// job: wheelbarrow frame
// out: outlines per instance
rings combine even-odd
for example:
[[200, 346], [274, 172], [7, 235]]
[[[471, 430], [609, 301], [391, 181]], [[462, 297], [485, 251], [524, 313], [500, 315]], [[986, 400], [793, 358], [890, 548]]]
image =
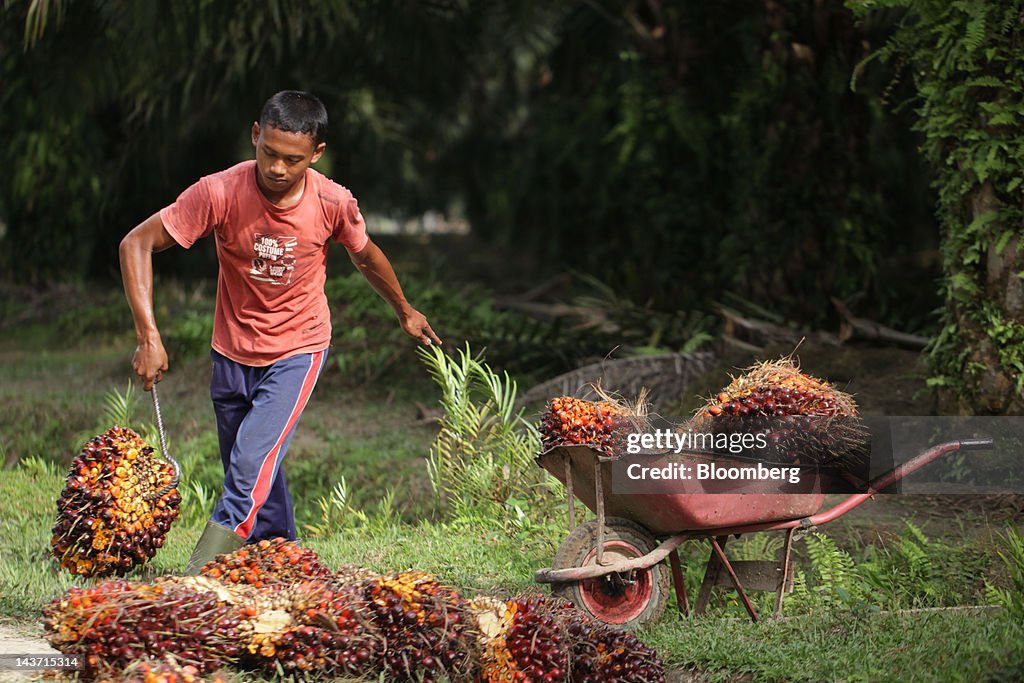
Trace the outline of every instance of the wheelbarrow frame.
[[[619, 458], [604, 456], [588, 446], [561, 446], [541, 454], [537, 459], [539, 464], [554, 475], [560, 459], [564, 470], [570, 531], [576, 528], [575, 501], [577, 494], [575, 490], [571, 451], [579, 448], [591, 452], [593, 461], [595, 493], [593, 509], [597, 516], [597, 537], [594, 564], [563, 569], [545, 568], [536, 572], [534, 580], [540, 583], [564, 584], [647, 569], [668, 558], [678, 607], [687, 616], [690, 612], [678, 550], [683, 542], [693, 539], [709, 539], [712, 552], [706, 569], [696, 609], [699, 615], [706, 607], [720, 571], [724, 569], [750, 617], [755, 622], [760, 620], [733, 565], [726, 556], [723, 549], [728, 536], [765, 531], [786, 531], [782, 561], [782, 575], [777, 584], [773, 616], [781, 616], [783, 594], [792, 584], [791, 549], [795, 533], [806, 533], [847, 513], [878, 493], [942, 456], [955, 451], [990, 449], [993, 444], [993, 439], [967, 439], [937, 444], [866, 484], [866, 490], [852, 495], [825, 511], [792, 519], [758, 521], [716, 527], [685, 529], [669, 534], [654, 550], [639, 557], [605, 564], [603, 560], [606, 532], [606, 504], [603, 480], [608, 463]], [[818, 492], [819, 497], [814, 504], [819, 509], [824, 496]], [[775, 494], [752, 494], [773, 498]], [[632, 494], [612, 494], [618, 498]], [[702, 493], [697, 496], [711, 496], [718, 495]]]

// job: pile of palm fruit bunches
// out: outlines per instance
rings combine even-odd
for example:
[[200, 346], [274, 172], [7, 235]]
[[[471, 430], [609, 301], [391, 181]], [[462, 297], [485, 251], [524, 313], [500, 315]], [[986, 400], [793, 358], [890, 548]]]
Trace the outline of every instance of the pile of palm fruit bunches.
[[170, 488], [174, 473], [172, 465], [154, 457], [154, 450], [133, 430], [116, 426], [87, 442], [72, 462], [65, 486], [58, 500], [58, 516], [52, 531], [52, 552], [63, 567], [74, 574], [93, 577], [121, 575], [148, 561], [163, 544], [167, 533], [178, 514], [181, 498], [176, 488]]
[[649, 683], [664, 680], [663, 667], [655, 652], [626, 631], [591, 620], [566, 601], [546, 596], [467, 599], [429, 574], [414, 570], [382, 575], [349, 565], [332, 572], [314, 553], [292, 541], [278, 539], [256, 543], [210, 561], [196, 577], [164, 577], [145, 583], [116, 579], [70, 590], [43, 609], [45, 634], [51, 645], [65, 654], [81, 657], [83, 679], [156, 683], [188, 683], [215, 675], [226, 666], [305, 679], [348, 677], [395, 681], [476, 681], [488, 683], [565, 681], [630, 681]]
[[[747, 369], [701, 407], [692, 419], [678, 427], [676, 431], [764, 434], [768, 447], [752, 455], [775, 461], [836, 466], [853, 471], [863, 465], [867, 454], [867, 435], [852, 397], [824, 381], [803, 373], [792, 359], [788, 358], [759, 363]], [[541, 440], [545, 448], [563, 445], [589, 445], [608, 454], [620, 454], [624, 430], [637, 429], [636, 416], [627, 405], [607, 400], [596, 402], [564, 396], [550, 399], [540, 421]]]

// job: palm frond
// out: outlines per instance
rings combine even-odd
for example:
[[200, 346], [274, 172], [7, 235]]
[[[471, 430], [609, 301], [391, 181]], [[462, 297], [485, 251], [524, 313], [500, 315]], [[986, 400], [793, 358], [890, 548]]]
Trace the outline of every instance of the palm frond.
[[104, 395], [104, 418], [108, 425], [128, 426], [132, 420], [136, 398], [134, 385], [130, 379], [123, 393], [115, 388], [110, 390]]

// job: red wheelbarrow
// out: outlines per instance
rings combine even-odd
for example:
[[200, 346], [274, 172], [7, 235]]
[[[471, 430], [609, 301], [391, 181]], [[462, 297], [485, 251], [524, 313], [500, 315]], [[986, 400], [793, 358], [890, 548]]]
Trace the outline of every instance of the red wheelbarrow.
[[[794, 535], [808, 532], [843, 515], [886, 488], [943, 455], [960, 450], [991, 449], [992, 439], [969, 439], [938, 444], [869, 483], [833, 507], [820, 513], [824, 498], [821, 477], [804, 477], [797, 486], [779, 485], [778, 492], [680, 493], [614, 493], [611, 484], [611, 466], [617, 459], [587, 446], [558, 446], [538, 456], [536, 462], [567, 486], [570, 533], [555, 554], [552, 567], [535, 572], [536, 582], [552, 584], [552, 591], [571, 600], [576, 606], [604, 622], [630, 628], [659, 619], [667, 604], [670, 573], [680, 612], [691, 614], [677, 548], [688, 539], [709, 539], [711, 551], [694, 611], [699, 615], [706, 609], [715, 585], [734, 587], [752, 620], [760, 620], [746, 590], [775, 591], [774, 616], [780, 617], [784, 593], [792, 591], [793, 577], [791, 552]], [[729, 536], [762, 531], [785, 531], [781, 561], [730, 561], [723, 550]], [[712, 460], [721, 464], [728, 458], [701, 453], [671, 454], [673, 461], [692, 466]], [[598, 518], [576, 527], [573, 500], [578, 497]], [[736, 491], [734, 485], [721, 490]]]

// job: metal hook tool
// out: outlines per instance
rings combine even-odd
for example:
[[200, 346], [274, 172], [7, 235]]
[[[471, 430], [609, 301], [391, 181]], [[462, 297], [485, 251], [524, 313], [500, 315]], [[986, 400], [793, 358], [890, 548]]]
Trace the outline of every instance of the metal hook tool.
[[173, 468], [174, 472], [171, 482], [158, 492], [150, 496], [150, 499], [159, 499], [169, 493], [178, 486], [181, 476], [181, 468], [179, 463], [170, 454], [167, 447], [165, 434], [157, 388], [156, 384], [154, 383], [151, 390], [159, 435], [162, 458], [169, 462]]

